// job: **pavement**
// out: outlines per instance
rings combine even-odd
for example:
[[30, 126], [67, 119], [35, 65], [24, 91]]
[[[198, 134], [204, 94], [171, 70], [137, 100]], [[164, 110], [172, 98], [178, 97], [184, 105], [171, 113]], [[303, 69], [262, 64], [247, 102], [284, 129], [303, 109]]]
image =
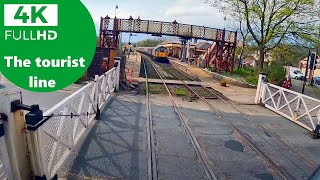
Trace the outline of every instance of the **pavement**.
[[[305, 87], [305, 92], [304, 94], [311, 97], [318, 99], [320, 99], [319, 94], [316, 94], [314, 90], [314, 88], [320, 88], [316, 86], [315, 87], [311, 87], [307, 81], [307, 85]], [[292, 86], [290, 90], [292, 90], [296, 92], [300, 93], [302, 92], [303, 82], [304, 81], [292, 79], [291, 82], [292, 80]]]
[[139, 53], [133, 54], [131, 52], [131, 55], [129, 55], [129, 59], [127, 56], [126, 63], [126, 72], [127, 78], [129, 81], [129, 78], [134, 79], [138, 79], [140, 75], [140, 71], [141, 55]]
[[19, 92], [23, 93], [22, 94], [23, 103], [28, 104], [26, 105], [38, 104], [40, 105], [40, 109], [44, 111], [44, 112], [63, 100], [63, 99], [67, 97], [78, 90], [85, 85], [80, 85], [76, 84], [70, 85], [70, 86], [59, 91], [47, 93], [39, 93], [28, 91], [18, 87], [17, 86], [13, 84], [8, 80], [0, 73], [0, 91], [4, 91], [13, 90]]
[[114, 97], [109, 103], [108, 108], [101, 113], [101, 120], [97, 121], [84, 141], [83, 144], [78, 147], [60, 170], [58, 174], [60, 179], [147, 179], [147, 160], [146, 156], [147, 152], [146, 135], [146, 125], [144, 97], [123, 95]]

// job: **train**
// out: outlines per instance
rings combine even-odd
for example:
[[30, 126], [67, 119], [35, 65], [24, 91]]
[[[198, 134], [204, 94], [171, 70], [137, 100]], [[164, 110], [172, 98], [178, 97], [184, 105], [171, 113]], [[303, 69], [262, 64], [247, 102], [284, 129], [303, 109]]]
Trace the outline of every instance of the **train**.
[[155, 47], [152, 51], [152, 55], [156, 61], [157, 61], [161, 63], [167, 63], [167, 64], [169, 63], [168, 56], [168, 49], [166, 47], [162, 46], [159, 46]]
[[159, 62], [164, 63], [169, 63], [168, 56], [168, 49], [166, 47], [162, 46], [158, 46], [156, 47], [141, 47], [137, 49], [142, 52], [143, 52], [148, 55], [153, 57], [153, 59]]

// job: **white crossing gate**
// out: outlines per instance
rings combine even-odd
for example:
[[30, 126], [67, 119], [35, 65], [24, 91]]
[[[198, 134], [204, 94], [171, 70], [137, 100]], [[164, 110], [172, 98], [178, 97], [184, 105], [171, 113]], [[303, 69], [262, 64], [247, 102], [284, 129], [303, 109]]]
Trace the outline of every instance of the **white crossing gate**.
[[316, 128], [319, 128], [320, 120], [320, 100], [313, 98], [308, 96], [285, 88], [261, 81], [259, 82], [257, 95], [259, 97], [258, 101], [265, 105], [265, 107], [275, 112], [297, 124], [312, 132], [320, 131]]
[[2, 121], [0, 119], [0, 180], [8, 180], [13, 179], [10, 162], [5, 138], [5, 134], [4, 125]]
[[44, 118], [38, 122], [27, 122], [27, 127], [28, 131], [27, 136], [31, 158], [31, 164], [35, 175], [41, 177], [45, 177], [48, 179], [55, 177], [56, 173], [68, 157], [74, 148], [89, 128], [94, 124], [97, 113], [104, 108], [112, 96], [112, 93], [119, 87], [120, 62], [117, 62], [118, 66], [110, 70], [106, 73], [99, 77], [97, 75], [94, 82], [88, 84], [47, 111], [43, 114]]

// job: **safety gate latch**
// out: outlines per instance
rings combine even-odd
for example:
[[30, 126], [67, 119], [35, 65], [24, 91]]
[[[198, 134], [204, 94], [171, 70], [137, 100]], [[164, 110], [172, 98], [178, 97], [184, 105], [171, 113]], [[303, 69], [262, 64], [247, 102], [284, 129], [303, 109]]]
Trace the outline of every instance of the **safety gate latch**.
[[11, 112], [15, 112], [19, 110], [23, 110], [28, 111], [30, 112], [25, 115], [25, 121], [27, 125], [27, 129], [29, 130], [33, 130], [34, 131], [40, 127], [43, 123], [41, 123], [43, 120], [43, 112], [44, 111], [40, 110], [39, 105], [36, 104], [31, 106], [27, 105], [21, 103], [20, 100], [16, 100], [11, 102]]

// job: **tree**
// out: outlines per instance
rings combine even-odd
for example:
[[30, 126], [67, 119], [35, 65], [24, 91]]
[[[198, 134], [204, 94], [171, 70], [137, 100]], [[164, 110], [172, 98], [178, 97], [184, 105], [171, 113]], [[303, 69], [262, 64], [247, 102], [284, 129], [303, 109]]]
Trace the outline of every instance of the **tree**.
[[315, 18], [320, 18], [313, 14], [319, 10], [315, 8], [315, 0], [207, 0], [207, 2], [222, 9], [223, 13], [230, 16], [231, 18], [242, 19], [248, 28], [250, 35], [258, 46], [259, 52], [259, 72], [263, 71], [265, 55], [267, 51], [271, 50], [278, 46], [282, 42], [293, 37], [301, 32], [303, 34], [305, 27], [316, 21]]
[[242, 68], [241, 67], [242, 60], [243, 56], [246, 46], [248, 38], [249, 32], [245, 25], [244, 27], [242, 24], [242, 20], [240, 18], [239, 21], [239, 31], [242, 38], [241, 48], [240, 46], [239, 51], [240, 49], [239, 56], [238, 69]]
[[304, 59], [308, 53], [308, 49], [304, 47], [300, 46], [293, 45], [289, 44], [280, 44], [279, 46], [270, 51], [270, 54], [272, 58], [276, 61], [280, 61], [289, 66], [299, 66], [300, 60]]
[[137, 43], [137, 46], [140, 47], [154, 47], [158, 45], [164, 41], [160, 39], [147, 39], [142, 41], [141, 41]]

